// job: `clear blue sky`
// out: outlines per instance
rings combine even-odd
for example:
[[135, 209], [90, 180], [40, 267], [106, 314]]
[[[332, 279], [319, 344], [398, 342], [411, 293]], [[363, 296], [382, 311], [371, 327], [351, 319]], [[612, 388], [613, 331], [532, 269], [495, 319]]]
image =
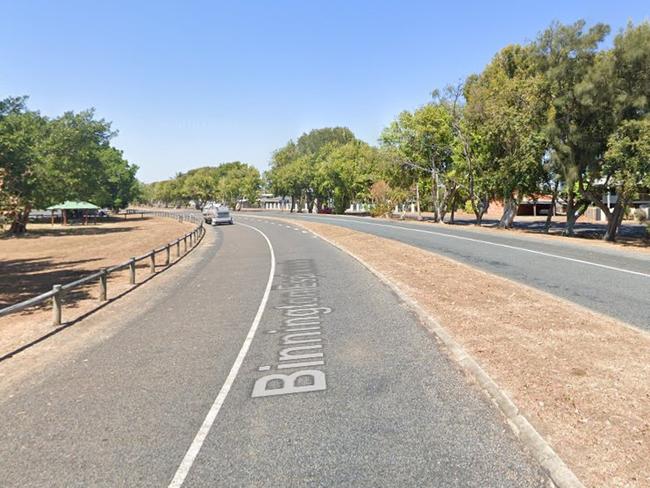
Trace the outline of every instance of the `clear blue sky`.
[[649, 1], [571, 1], [553, 0], [526, 2], [301, 1], [163, 2], [0, 0], [0, 96], [30, 94], [30, 107], [51, 116], [95, 106], [98, 116], [111, 120], [120, 134], [114, 141], [130, 161], [140, 166], [139, 177], [146, 182], [161, 179], [197, 166], [235, 160], [251, 163], [264, 171], [273, 150], [312, 128], [341, 125], [350, 127], [358, 137], [374, 144], [381, 130], [402, 110], [415, 108], [428, 100], [430, 92], [481, 70], [497, 50], [508, 44], [531, 40], [553, 20], [572, 22], [578, 18], [609, 23], [615, 33], [631, 19], [635, 23], [650, 17]]

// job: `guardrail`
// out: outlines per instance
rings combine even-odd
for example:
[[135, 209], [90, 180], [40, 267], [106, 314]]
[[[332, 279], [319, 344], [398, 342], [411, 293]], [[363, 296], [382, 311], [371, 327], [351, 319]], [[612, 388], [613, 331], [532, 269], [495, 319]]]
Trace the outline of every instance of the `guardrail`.
[[177, 261], [198, 244], [205, 233], [203, 219], [192, 214], [178, 214], [170, 212], [141, 210], [128, 210], [127, 214], [151, 215], [161, 217], [172, 218], [181, 222], [191, 222], [197, 224], [196, 228], [175, 240], [152, 250], [138, 257], [134, 257], [123, 263], [107, 268], [103, 268], [96, 272], [75, 281], [64, 284], [55, 284], [50, 291], [16, 304], [0, 309], [0, 317], [24, 310], [52, 299], [52, 324], [56, 326], [62, 324], [62, 315], [65, 293], [71, 290], [88, 284], [96, 280], [99, 287], [99, 302], [107, 302], [108, 286], [108, 275], [129, 268], [129, 284], [136, 285], [136, 264], [141, 261], [148, 260], [150, 274], [156, 273], [156, 255], [164, 252], [164, 266], [169, 266], [172, 262], [171, 252], [175, 247], [175, 257]]

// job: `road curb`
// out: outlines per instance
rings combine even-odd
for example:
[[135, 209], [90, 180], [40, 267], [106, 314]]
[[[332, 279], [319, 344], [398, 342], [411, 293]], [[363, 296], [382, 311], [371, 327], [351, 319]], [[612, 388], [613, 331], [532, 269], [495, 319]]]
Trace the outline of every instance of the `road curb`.
[[534, 457], [547, 472], [553, 484], [559, 488], [585, 488], [584, 485], [525, 417], [509, 397], [480, 366], [447, 331], [412, 298], [393, 283], [390, 279], [359, 256], [326, 237], [298, 222], [290, 221], [294, 225], [299, 225], [331, 245], [352, 257], [366, 268], [386, 285], [403, 301], [414, 311], [419, 318], [447, 349], [451, 358], [467, 373], [475, 380], [506, 418], [508, 425], [516, 436], [530, 451]]

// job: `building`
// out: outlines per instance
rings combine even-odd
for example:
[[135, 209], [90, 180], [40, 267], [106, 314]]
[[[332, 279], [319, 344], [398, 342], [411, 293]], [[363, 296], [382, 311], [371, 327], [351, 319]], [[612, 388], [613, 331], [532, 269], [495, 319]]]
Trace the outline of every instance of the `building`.
[[291, 210], [291, 198], [284, 196], [275, 196], [270, 193], [265, 193], [260, 196], [260, 206], [262, 209], [273, 210]]

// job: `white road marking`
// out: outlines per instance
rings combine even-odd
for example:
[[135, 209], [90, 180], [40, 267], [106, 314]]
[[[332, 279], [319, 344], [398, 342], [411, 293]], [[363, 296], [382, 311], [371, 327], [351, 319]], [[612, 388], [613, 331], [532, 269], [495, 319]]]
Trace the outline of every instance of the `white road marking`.
[[339, 222], [354, 222], [366, 225], [391, 228], [415, 232], [435, 235], [448, 238], [462, 240], [506, 248], [529, 253], [582, 264], [639, 276], [650, 278], [650, 274], [588, 261], [540, 251], [533, 250], [521, 247], [504, 244], [473, 238], [443, 233], [434, 231], [418, 229], [387, 224], [382, 224], [371, 222], [366, 222], [359, 220], [354, 220], [340, 219], [329, 217], [319, 217], [323, 220], [327, 220]]
[[250, 228], [262, 235], [266, 241], [270, 251], [271, 265], [266, 287], [255, 317], [242, 346], [221, 389], [184, 457], [168, 488], [180, 488], [189, 472], [224, 402], [235, 380], [254, 337], [259, 325], [268, 300], [275, 271], [275, 256], [272, 244], [267, 236], [261, 230], [246, 224], [239, 224]]
[[[356, 219], [352, 221], [368, 225], [400, 229], [415, 232], [430, 234], [449, 238], [463, 240], [516, 250], [554, 258], [602, 268], [606, 269], [650, 278], [650, 274], [640, 272], [616, 267], [588, 261], [529, 249], [521, 247], [487, 241], [479, 239], [443, 233], [439, 232], [392, 225], [388, 224], [384, 224], [365, 222]], [[324, 220], [345, 221], [341, 219], [322, 217]]]

